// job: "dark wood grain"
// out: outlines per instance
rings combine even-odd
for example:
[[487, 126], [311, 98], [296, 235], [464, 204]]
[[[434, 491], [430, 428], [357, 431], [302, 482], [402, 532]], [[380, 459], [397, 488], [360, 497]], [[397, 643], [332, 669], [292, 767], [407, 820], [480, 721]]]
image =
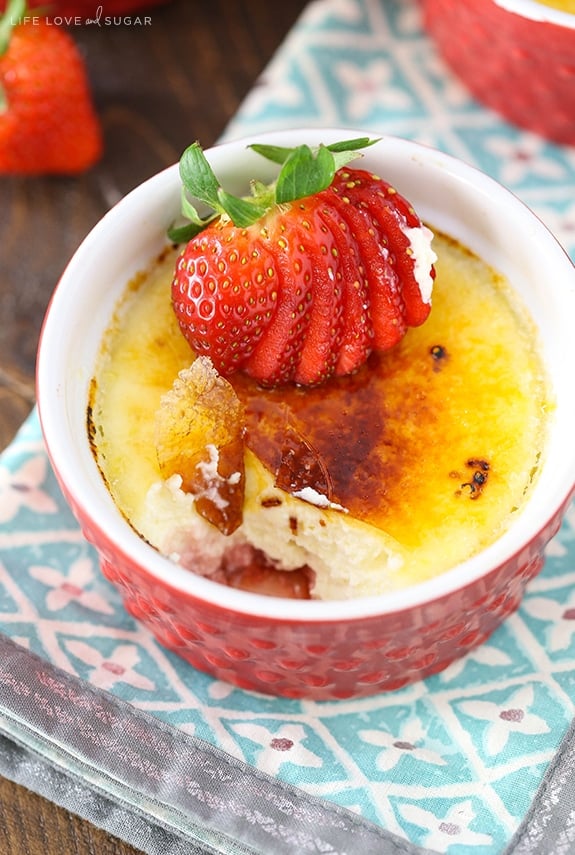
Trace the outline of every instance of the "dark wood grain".
[[[111, 205], [143, 180], [177, 160], [187, 144], [198, 138], [205, 147], [215, 142], [305, 6], [307, 0], [284, 0], [275, 4], [266, 0], [176, 0], [145, 12], [153, 17], [150, 26], [74, 27], [71, 32], [84, 55], [105, 136], [105, 156], [95, 168], [81, 176], [25, 179], [0, 177], [0, 449], [6, 446], [34, 404], [34, 371], [39, 332], [47, 304], [62, 271], [81, 240]], [[133, 855], [134, 849], [15, 784], [0, 778], [0, 852], [4, 855]]]

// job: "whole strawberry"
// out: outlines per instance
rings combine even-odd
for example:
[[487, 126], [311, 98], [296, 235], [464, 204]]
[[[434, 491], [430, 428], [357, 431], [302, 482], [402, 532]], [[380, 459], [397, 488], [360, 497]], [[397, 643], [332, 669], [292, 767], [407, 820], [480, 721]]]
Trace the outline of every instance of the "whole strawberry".
[[186, 192], [214, 208], [216, 214], [202, 220], [186, 194], [182, 208], [192, 225], [170, 233], [174, 241], [188, 240], [179, 258], [172, 286], [172, 300], [181, 330], [195, 352], [210, 357], [217, 370], [225, 376], [241, 369], [266, 386], [287, 383], [315, 385], [331, 377], [351, 373], [365, 362], [372, 350], [385, 350], [395, 345], [411, 326], [422, 324], [430, 312], [435, 256], [430, 247], [432, 233], [422, 223], [409, 203], [388, 183], [367, 171], [348, 168], [347, 163], [372, 141], [364, 138], [321, 147], [315, 152], [305, 145], [292, 149], [254, 145], [252, 149], [283, 166], [276, 181], [268, 187], [253, 181], [251, 198], [237, 198], [222, 190], [198, 143], [187, 148], [179, 167]]
[[60, 26], [51, 25], [42, 19], [24, 22], [25, 5], [19, 0], [11, 0], [0, 25], [0, 174], [36, 175], [53, 173], [76, 174], [89, 168], [97, 162], [102, 152], [102, 136], [99, 121], [93, 105], [86, 73], [82, 59], [71, 36]]

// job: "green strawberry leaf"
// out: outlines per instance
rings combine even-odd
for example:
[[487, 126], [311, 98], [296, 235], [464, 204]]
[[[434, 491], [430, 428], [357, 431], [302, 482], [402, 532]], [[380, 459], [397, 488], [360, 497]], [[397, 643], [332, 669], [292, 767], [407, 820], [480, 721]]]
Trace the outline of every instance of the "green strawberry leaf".
[[365, 137], [331, 144], [326, 147], [333, 153], [336, 171], [361, 155], [359, 150], [370, 146], [379, 141], [378, 139], [372, 139]]
[[362, 137], [349, 140], [341, 141], [336, 143], [328, 144], [327, 148], [333, 152], [353, 152], [363, 148], [369, 147], [379, 141], [379, 139], [372, 139], [368, 137]]
[[304, 145], [294, 148], [256, 144], [249, 147], [270, 161], [283, 165], [276, 183], [276, 202], [280, 204], [315, 194], [327, 188], [332, 182], [336, 171], [358, 157], [361, 149], [373, 144], [378, 140], [362, 137], [326, 145], [320, 145], [315, 151]]
[[191, 223], [180, 226], [171, 225], [167, 230], [167, 234], [168, 238], [172, 243], [177, 245], [182, 243], [186, 243], [198, 234], [204, 229], [206, 224], [199, 226], [194, 223]]
[[276, 202], [280, 204], [309, 196], [324, 190], [332, 183], [335, 172], [335, 164], [333, 154], [324, 146], [320, 146], [315, 158], [311, 149], [306, 145], [302, 145], [293, 150], [285, 161], [276, 182]]
[[232, 195], [220, 188], [218, 192], [218, 200], [221, 207], [230, 218], [235, 225], [241, 228], [246, 228], [263, 217], [269, 208], [269, 204], [259, 204], [255, 198], [240, 198]]
[[[22, 18], [27, 10], [26, 0], [9, 0], [4, 14], [0, 14], [0, 57], [2, 57], [8, 50], [13, 29]], [[4, 87], [0, 80], [0, 115], [8, 110], [9, 105]]]
[[[335, 154], [346, 153], [355, 157], [359, 156], [359, 150], [370, 146], [379, 141], [378, 139], [372, 139], [368, 137], [361, 137], [329, 144], [324, 147]], [[280, 165], [284, 164], [288, 157], [293, 153], [295, 149], [291, 147], [283, 147], [257, 143], [249, 145], [249, 148], [269, 160]], [[342, 165], [352, 159], [350, 156], [348, 160], [343, 160]]]
[[[336, 171], [360, 155], [359, 149], [370, 146], [378, 140], [362, 137], [312, 148], [306, 145], [293, 148], [252, 143], [249, 148], [282, 167], [275, 182], [267, 186], [255, 178], [251, 183], [251, 197], [238, 197], [230, 194], [221, 187], [199, 143], [195, 142], [184, 151], [180, 161], [179, 170], [183, 186], [181, 204], [182, 216], [190, 222], [180, 226], [172, 225], [168, 230], [168, 237], [176, 243], [191, 239], [219, 216], [227, 217], [238, 227], [245, 228], [258, 221], [276, 204], [283, 204], [313, 195], [327, 188], [332, 182]], [[209, 206], [214, 212], [205, 217], [201, 217], [190, 197]]]
[[195, 207], [187, 197], [185, 188], [182, 186], [181, 197], [181, 210], [183, 217], [190, 221], [189, 223], [179, 226], [171, 225], [168, 229], [168, 237], [174, 243], [186, 242], [205, 229], [208, 224], [218, 216], [218, 213], [213, 213], [204, 218], [201, 217]]
[[280, 165], [284, 163], [287, 158], [294, 150], [293, 148], [274, 146], [263, 144], [252, 144], [247, 147], [269, 160]]
[[184, 188], [182, 188], [181, 199], [181, 209], [183, 216], [190, 220], [192, 223], [200, 225], [203, 221], [194, 205], [192, 203], [187, 197]]
[[12, 31], [22, 18], [26, 10], [26, 0], [9, 0], [4, 14], [0, 14], [0, 56], [4, 55], [8, 48]]
[[211, 207], [218, 214], [228, 216], [234, 224], [240, 227], [247, 227], [262, 217], [270, 207], [270, 203], [261, 203], [255, 197], [244, 199], [226, 192], [220, 185], [200, 145], [196, 142], [187, 148], [181, 157], [179, 169], [184, 188], [182, 199], [182, 214], [196, 225], [202, 224], [202, 229], [213, 217], [202, 220], [195, 207], [187, 197], [186, 193]]
[[217, 210], [219, 209], [218, 191], [220, 185], [199, 143], [195, 142], [185, 150], [180, 160], [179, 171], [184, 187], [189, 194]]

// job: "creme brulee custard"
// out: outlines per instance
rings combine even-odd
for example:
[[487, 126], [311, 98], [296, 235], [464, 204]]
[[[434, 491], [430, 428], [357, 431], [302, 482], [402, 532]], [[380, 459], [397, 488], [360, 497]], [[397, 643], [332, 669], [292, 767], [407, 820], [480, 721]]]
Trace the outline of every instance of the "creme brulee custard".
[[[239, 587], [257, 587], [249, 582], [276, 571], [296, 571], [286, 582], [286, 595], [331, 599], [377, 594], [430, 578], [469, 557], [501, 535], [521, 507], [537, 473], [544, 446], [548, 391], [533, 325], [509, 283], [468, 250], [447, 237], [437, 234], [433, 244], [438, 257], [431, 315], [390, 351], [374, 354], [355, 374], [330, 380], [314, 389], [287, 386], [265, 391], [240, 373], [228, 378], [244, 406], [248, 440], [245, 455], [245, 499], [241, 526], [227, 536], [195, 511], [193, 494], [183, 492], [177, 475], [163, 481], [159, 468], [154, 437], [156, 414], [179, 372], [188, 369], [194, 357], [179, 330], [170, 302], [170, 287], [177, 251], [167, 249], [156, 265], [131, 283], [106, 337], [92, 388], [90, 426], [97, 461], [118, 507], [145, 540], [190, 570]], [[282, 489], [288, 482], [280, 470], [289, 465], [293, 489]]]

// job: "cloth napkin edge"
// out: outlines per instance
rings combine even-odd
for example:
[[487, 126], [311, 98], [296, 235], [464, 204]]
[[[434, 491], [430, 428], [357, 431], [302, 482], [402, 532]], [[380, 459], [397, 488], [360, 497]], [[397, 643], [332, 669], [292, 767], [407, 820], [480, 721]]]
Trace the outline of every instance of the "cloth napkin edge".
[[[225, 843], [228, 848], [208, 850], [233, 855], [274, 851], [275, 855], [290, 855], [295, 851], [346, 853], [369, 851], [403, 855], [436, 855], [435, 851], [423, 848], [378, 826], [354, 812], [269, 775], [207, 743], [58, 668], [0, 633], [0, 734], [14, 746], [18, 745], [46, 765], [104, 797], [130, 816], [135, 815], [195, 844]], [[78, 814], [73, 798], [75, 789], [64, 789], [62, 806]], [[32, 775], [19, 782], [35, 791], [39, 780]], [[0, 773], [11, 768], [4, 758], [0, 762]], [[158, 855], [151, 848], [146, 855]]]

